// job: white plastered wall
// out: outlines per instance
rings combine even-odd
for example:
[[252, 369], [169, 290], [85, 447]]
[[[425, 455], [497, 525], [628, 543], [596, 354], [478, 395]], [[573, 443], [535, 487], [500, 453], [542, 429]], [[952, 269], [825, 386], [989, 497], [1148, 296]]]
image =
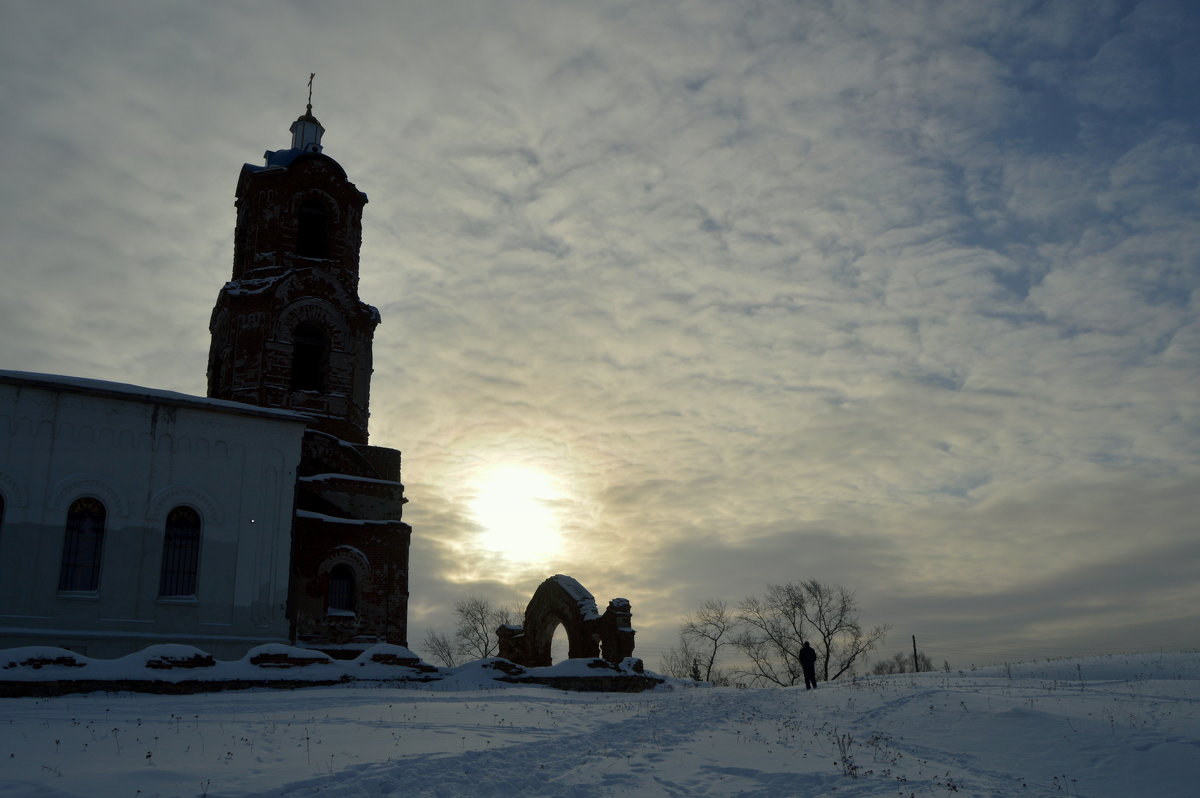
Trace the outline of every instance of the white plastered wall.
[[[188, 642], [223, 658], [236, 657], [258, 642], [285, 642], [290, 634], [286, 614], [294, 489], [304, 420], [291, 414], [111, 384], [48, 378], [32, 383], [0, 374], [0, 490], [6, 506], [0, 532], [0, 648], [22, 645], [57, 645], [102, 658], [128, 653], [157, 642]], [[84, 495], [101, 499], [107, 512], [98, 591], [91, 593], [62, 593], [58, 589], [66, 516], [71, 503]], [[181, 504], [196, 509], [203, 524], [195, 598], [159, 598], [158, 593], [165, 520], [170, 510]]]

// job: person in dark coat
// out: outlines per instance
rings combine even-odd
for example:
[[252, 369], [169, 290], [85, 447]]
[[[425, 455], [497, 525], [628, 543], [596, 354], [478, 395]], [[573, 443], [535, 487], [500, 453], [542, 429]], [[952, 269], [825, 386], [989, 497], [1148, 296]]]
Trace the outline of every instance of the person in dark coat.
[[815, 671], [815, 666], [817, 655], [815, 651], [807, 641], [803, 641], [801, 649], [799, 653], [799, 658], [803, 671], [806, 689], [814, 689], [817, 685], [817, 681]]

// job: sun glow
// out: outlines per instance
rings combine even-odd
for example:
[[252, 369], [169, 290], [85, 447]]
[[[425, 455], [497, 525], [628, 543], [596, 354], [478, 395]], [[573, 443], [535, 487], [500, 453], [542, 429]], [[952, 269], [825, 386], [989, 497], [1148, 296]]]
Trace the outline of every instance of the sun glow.
[[566, 497], [564, 491], [548, 473], [528, 466], [502, 465], [483, 469], [474, 480], [473, 498], [469, 502], [469, 507], [481, 530], [476, 540], [478, 546], [516, 565], [536, 565], [554, 557], [561, 545], [559, 506]]

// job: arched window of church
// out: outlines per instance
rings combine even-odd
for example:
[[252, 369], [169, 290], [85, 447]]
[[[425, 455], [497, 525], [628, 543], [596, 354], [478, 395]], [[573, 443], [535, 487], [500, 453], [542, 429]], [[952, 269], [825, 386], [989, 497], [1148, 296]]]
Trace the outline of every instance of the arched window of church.
[[350, 566], [343, 563], [333, 567], [330, 572], [329, 579], [327, 609], [330, 614], [351, 614], [355, 612], [355, 579], [354, 572]]
[[98, 588], [106, 513], [104, 505], [95, 497], [83, 497], [73, 502], [68, 510], [58, 589], [62, 591], [96, 591]]
[[326, 332], [320, 325], [313, 322], [302, 322], [293, 331], [292, 376], [292, 390], [323, 392], [325, 389], [325, 374], [328, 366], [329, 338]]
[[327, 258], [330, 221], [329, 211], [325, 203], [316, 198], [310, 198], [301, 204], [297, 212], [297, 226], [296, 255], [308, 258]]
[[172, 509], [167, 517], [164, 536], [159, 593], [160, 597], [183, 597], [196, 595], [197, 576], [201, 537], [201, 520], [199, 514], [191, 507], [179, 506]]

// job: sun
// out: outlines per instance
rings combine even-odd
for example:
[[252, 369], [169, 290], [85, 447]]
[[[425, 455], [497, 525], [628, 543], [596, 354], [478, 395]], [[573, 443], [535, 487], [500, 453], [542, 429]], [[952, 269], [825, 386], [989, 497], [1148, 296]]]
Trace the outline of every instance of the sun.
[[497, 555], [516, 565], [535, 565], [553, 558], [561, 546], [561, 524], [559, 507], [566, 496], [558, 481], [544, 471], [524, 465], [499, 465], [483, 468], [473, 480], [473, 496], [467, 504], [481, 530], [475, 542], [480, 548]]

